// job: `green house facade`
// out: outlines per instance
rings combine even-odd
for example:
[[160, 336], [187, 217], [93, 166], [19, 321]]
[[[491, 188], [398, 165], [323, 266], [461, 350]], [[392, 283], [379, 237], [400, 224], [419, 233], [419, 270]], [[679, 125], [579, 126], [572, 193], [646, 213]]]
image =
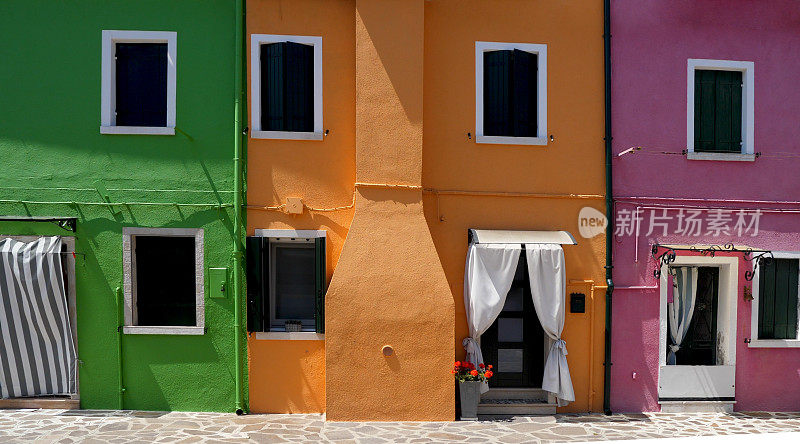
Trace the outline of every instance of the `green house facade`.
[[[0, 160], [0, 243], [15, 251], [42, 238], [61, 237], [61, 267], [76, 357], [73, 363], [50, 360], [38, 376], [33, 366], [19, 364], [16, 384], [27, 396], [48, 394], [41, 376], [54, 369], [60, 375], [76, 372], [73, 393], [54, 393], [82, 408], [205, 411], [232, 411], [246, 408], [246, 348], [241, 331], [243, 249], [241, 204], [242, 112], [242, 3], [231, 0], [205, 1], [74, 1], [14, 0], [0, 3]], [[26, 329], [25, 314], [35, 319], [39, 309], [23, 304], [5, 309], [12, 321], [1, 327], [19, 329], [0, 346], [6, 362], [20, 362], [25, 351], [48, 350], [47, 334]], [[26, 380], [30, 388], [40, 383], [44, 391], [24, 391]], [[14, 264], [10, 252], [1, 261]]]

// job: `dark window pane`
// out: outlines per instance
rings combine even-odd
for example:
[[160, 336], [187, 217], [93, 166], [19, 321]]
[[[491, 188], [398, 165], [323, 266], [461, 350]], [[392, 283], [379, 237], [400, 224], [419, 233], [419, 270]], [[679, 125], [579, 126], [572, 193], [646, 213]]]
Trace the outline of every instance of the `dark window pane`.
[[484, 51], [484, 135], [493, 136], [531, 137], [537, 136], [537, 126], [538, 106], [537, 97], [538, 55], [519, 50]]
[[166, 126], [167, 102], [167, 43], [116, 43], [116, 126], [149, 126], [162, 127]]
[[138, 319], [137, 325], [148, 326], [196, 326], [196, 286], [195, 263], [195, 238], [188, 237], [135, 236], [136, 300]]
[[262, 131], [283, 131], [310, 132], [314, 130], [314, 46], [289, 42], [283, 42], [261, 45], [261, 116]]
[[275, 250], [275, 257], [273, 258], [275, 266], [275, 319], [280, 320], [315, 320], [316, 299], [315, 295], [316, 285], [316, 256], [314, 244], [298, 244], [296, 245], [276, 245]]

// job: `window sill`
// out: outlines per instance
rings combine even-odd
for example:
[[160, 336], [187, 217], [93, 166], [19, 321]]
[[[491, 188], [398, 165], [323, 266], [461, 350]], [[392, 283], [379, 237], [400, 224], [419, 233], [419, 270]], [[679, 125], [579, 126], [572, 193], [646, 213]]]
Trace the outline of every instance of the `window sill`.
[[257, 131], [255, 130], [251, 132], [251, 138], [256, 139], [271, 139], [294, 140], [315, 140], [322, 141], [324, 136], [322, 132], [303, 132], [281, 131]]
[[547, 137], [521, 137], [499, 136], [494, 136], [476, 135], [476, 143], [491, 144], [521, 145], [530, 145], [547, 146]]
[[176, 130], [172, 127], [149, 127], [127, 126], [100, 126], [100, 134], [132, 135], [174, 135]]
[[753, 348], [800, 348], [800, 340], [796, 339], [791, 340], [789, 339], [762, 339], [753, 339], [748, 345], [748, 347]]
[[687, 154], [687, 159], [692, 160], [726, 161], [755, 161], [755, 154], [751, 153], [742, 154], [740, 153], [724, 153], [702, 152], [689, 151]]
[[188, 326], [123, 326], [123, 334], [138, 335], [204, 335], [204, 327]]
[[326, 335], [314, 332], [291, 332], [271, 331], [269, 332], [255, 332], [255, 339], [258, 340], [324, 340]]

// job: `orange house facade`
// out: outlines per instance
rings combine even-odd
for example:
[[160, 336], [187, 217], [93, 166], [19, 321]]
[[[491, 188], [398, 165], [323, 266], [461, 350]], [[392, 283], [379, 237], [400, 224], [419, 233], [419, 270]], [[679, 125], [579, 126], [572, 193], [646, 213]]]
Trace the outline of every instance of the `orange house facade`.
[[250, 411], [277, 413], [325, 412], [327, 420], [451, 420], [456, 418], [458, 389], [450, 372], [454, 360], [481, 359], [496, 370], [478, 409], [482, 414], [602, 411], [606, 236], [581, 226], [581, 218], [604, 213], [603, 3], [457, 0], [249, 0], [247, 6], [249, 129], [247, 162], [248, 370]]

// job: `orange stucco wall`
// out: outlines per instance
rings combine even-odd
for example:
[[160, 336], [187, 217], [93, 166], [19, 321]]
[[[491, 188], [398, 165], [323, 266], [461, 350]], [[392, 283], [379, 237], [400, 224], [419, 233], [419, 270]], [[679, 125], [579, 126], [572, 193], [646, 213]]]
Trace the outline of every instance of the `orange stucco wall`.
[[[560, 411], [601, 410], [604, 308], [603, 289], [591, 287], [604, 283], [604, 236], [586, 240], [578, 236], [578, 213], [585, 205], [603, 211], [603, 114], [602, 1], [362, 0], [248, 0], [248, 33], [323, 36], [324, 128], [331, 130], [323, 141], [250, 140], [248, 148], [248, 205], [265, 206], [283, 203], [286, 197], [301, 197], [308, 206], [319, 208], [354, 206], [334, 211], [307, 211], [295, 216], [252, 208], [248, 210], [248, 234], [257, 228], [328, 229], [328, 277], [325, 342], [249, 340], [251, 409], [260, 412], [326, 412], [329, 420], [450, 420], [455, 416], [455, 392], [449, 369], [453, 359], [464, 357], [461, 340], [467, 335], [463, 299], [463, 281], [468, 229], [569, 230], [578, 240], [578, 246], [565, 246], [568, 291], [587, 294], [587, 313], [567, 315], [564, 332], [577, 401]], [[554, 136], [546, 147], [475, 144], [475, 40], [548, 44], [548, 133]], [[595, 194], [589, 199], [523, 196], [527, 193], [539, 195]], [[283, 365], [279, 384], [270, 374], [275, 360]], [[387, 344], [396, 352], [387, 359], [380, 351]], [[512, 196], [478, 195], [474, 192], [516, 193]]]
[[[332, 208], [351, 205], [355, 178], [355, 32], [354, 1], [340, 0], [248, 0], [247, 5], [248, 46], [250, 41], [249, 34], [275, 34], [323, 36], [323, 124], [330, 131], [323, 141], [297, 141], [248, 139], [247, 201], [248, 205], [247, 220], [249, 236], [258, 228], [322, 229], [327, 231], [327, 274], [329, 280], [335, 268], [353, 216], [352, 208], [335, 211], [317, 212], [304, 211], [300, 216], [255, 208], [283, 204], [287, 197], [301, 197], [306, 205], [316, 208]], [[290, 341], [258, 340], [252, 335], [248, 340], [250, 407], [253, 412], [300, 413], [325, 411], [325, 347], [323, 341]]]
[[[425, 5], [425, 65], [423, 184], [426, 188], [439, 190], [547, 194], [603, 195], [604, 187], [602, 1], [528, 1], [434, 0]], [[590, 206], [604, 213], [604, 202], [601, 198], [575, 199], [515, 196], [509, 197], [426, 193], [424, 201], [426, 217], [453, 295], [456, 312], [455, 352], [460, 359], [465, 355], [460, 341], [467, 335], [463, 298], [463, 280], [468, 228], [538, 230], [568, 230], [578, 239], [578, 246], [564, 246], [567, 281], [592, 280], [598, 285], [604, 284], [605, 241], [602, 235], [587, 240], [578, 235], [578, 213], [583, 206]], [[545, 146], [520, 146], [475, 144], [475, 41], [547, 44], [548, 116], [547, 130], [554, 138]], [[577, 400], [559, 411], [601, 411], [604, 313], [603, 291], [596, 289], [592, 300], [591, 283], [573, 283], [567, 289], [567, 293], [580, 292], [587, 295], [587, 311], [584, 315], [567, 313], [563, 336], [567, 343], [569, 364]]]

